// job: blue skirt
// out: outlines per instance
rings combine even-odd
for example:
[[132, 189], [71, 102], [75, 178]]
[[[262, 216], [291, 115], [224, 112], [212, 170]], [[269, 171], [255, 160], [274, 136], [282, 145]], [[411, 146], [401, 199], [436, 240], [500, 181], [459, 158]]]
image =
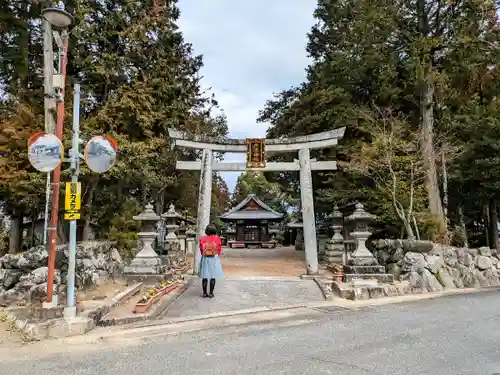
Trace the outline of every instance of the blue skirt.
[[211, 257], [207, 257], [203, 256], [200, 258], [199, 269], [199, 277], [202, 279], [219, 279], [224, 277], [222, 266], [218, 255]]

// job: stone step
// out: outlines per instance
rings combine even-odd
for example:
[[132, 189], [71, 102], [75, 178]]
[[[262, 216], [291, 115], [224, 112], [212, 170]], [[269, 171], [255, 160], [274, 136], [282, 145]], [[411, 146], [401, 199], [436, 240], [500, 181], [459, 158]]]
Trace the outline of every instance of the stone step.
[[344, 274], [344, 276], [343, 281], [348, 282], [350, 282], [356, 280], [377, 280], [378, 282], [385, 283], [392, 283], [394, 280], [394, 275], [392, 274], [382, 274], [378, 273], [380, 274]]

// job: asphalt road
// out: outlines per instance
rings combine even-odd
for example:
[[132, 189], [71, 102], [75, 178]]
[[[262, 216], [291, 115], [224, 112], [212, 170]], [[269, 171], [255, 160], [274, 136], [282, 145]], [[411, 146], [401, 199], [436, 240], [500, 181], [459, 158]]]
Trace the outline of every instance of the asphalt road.
[[0, 374], [30, 375], [34, 374], [71, 375], [175, 375], [250, 374], [269, 375], [279, 374], [294, 375], [322, 374], [431, 375], [492, 375], [500, 372], [500, 296], [497, 291], [457, 296], [393, 305], [386, 305], [354, 311], [342, 311], [323, 313], [312, 311], [310, 316], [302, 316], [285, 321], [181, 334], [177, 336], [157, 337], [153, 341], [126, 346], [84, 352], [78, 351], [47, 357], [18, 360], [14, 352], [10, 360], [1, 359]]

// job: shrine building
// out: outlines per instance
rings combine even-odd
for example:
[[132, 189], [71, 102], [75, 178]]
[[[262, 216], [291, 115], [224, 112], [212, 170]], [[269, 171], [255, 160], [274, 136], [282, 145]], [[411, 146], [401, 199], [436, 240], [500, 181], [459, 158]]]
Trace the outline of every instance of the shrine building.
[[248, 196], [235, 207], [221, 216], [219, 220], [229, 224], [231, 230], [228, 231], [228, 238], [227, 245], [232, 248], [246, 248], [250, 247], [265, 248], [274, 248], [277, 244], [269, 230], [269, 224], [279, 222], [283, 220], [283, 214], [275, 211], [268, 206], [255, 195], [252, 194]]

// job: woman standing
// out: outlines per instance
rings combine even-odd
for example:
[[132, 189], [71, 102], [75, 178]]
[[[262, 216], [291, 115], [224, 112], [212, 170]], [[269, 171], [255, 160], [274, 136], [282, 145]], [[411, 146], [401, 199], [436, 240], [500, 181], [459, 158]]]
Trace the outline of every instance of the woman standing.
[[[223, 278], [223, 271], [219, 256], [221, 255], [222, 243], [221, 238], [217, 235], [215, 225], [208, 225], [205, 231], [206, 235], [200, 238], [200, 247], [201, 257], [199, 267], [200, 272], [199, 273], [202, 280], [203, 297], [214, 298], [214, 293], [215, 283], [217, 278]], [[210, 280], [210, 288], [209, 293], [207, 293], [208, 280]]]

